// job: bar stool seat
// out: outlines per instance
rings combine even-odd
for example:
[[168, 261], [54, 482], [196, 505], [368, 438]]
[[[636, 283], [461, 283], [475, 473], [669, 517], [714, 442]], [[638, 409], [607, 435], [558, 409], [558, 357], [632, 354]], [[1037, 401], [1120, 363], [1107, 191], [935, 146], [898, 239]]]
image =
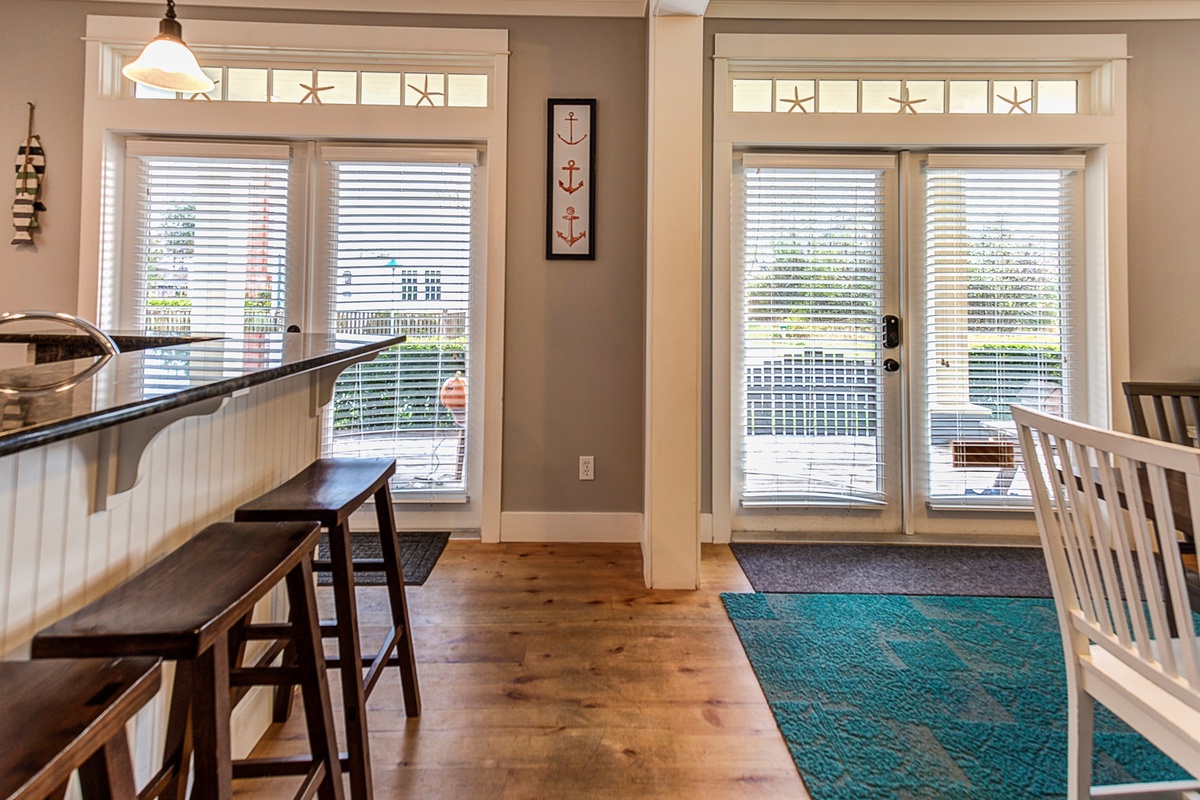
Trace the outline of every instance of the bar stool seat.
[[[285, 483], [237, 509], [235, 519], [241, 521], [317, 520], [328, 532], [330, 555], [328, 562], [316, 562], [314, 570], [331, 572], [336, 622], [321, 625], [324, 636], [336, 635], [339, 658], [326, 660], [328, 666], [340, 669], [344, 706], [351, 792], [353, 800], [371, 800], [370, 784], [359, 777], [370, 773], [366, 701], [388, 665], [399, 669], [406, 714], [411, 718], [420, 714], [420, 701], [400, 555], [388, 481], [395, 471], [394, 459], [345, 458], [317, 460]], [[392, 622], [374, 659], [364, 666], [359, 636], [354, 573], [367, 570], [384, 572]], [[373, 496], [382, 559], [355, 559], [352, 554], [349, 521], [351, 515]], [[275, 721], [287, 718], [291, 692], [279, 692]]]
[[[192, 796], [198, 800], [230, 800], [232, 778], [301, 773], [306, 776], [298, 796], [308, 798], [315, 792], [324, 800], [342, 800], [343, 790], [311, 576], [311, 557], [319, 538], [319, 528], [312, 522], [279, 524], [219, 523], [206, 528], [189, 541], [85, 607], [39, 632], [32, 641], [32, 657], [155, 656], [177, 661], [162, 769], [142, 792], [142, 797], [182, 798], [186, 789], [189, 757], [194, 755], [195, 775]], [[303, 692], [311, 757], [284, 765], [264, 758], [233, 763], [230, 739], [231, 686], [286, 683], [299, 683]], [[287, 582], [291, 625], [269, 625], [294, 646], [295, 668], [271, 668], [261, 665], [244, 670], [230, 670], [230, 636], [240, 643], [241, 629], [256, 603], [281, 581]]]
[[70, 774], [77, 768], [84, 800], [135, 800], [137, 793], [124, 724], [157, 693], [161, 682], [160, 660], [152, 658], [130, 659], [81, 659], [21, 662], [0, 662], [0, 749], [0, 797], [4, 800], [39, 800], [63, 797]]

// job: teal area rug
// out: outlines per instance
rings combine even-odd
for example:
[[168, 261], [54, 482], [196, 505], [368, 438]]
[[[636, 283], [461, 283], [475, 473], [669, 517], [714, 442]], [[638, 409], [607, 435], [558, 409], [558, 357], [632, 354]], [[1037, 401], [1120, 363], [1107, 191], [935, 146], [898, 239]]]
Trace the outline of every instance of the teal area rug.
[[[871, 797], [905, 800], [1038, 800], [1065, 797], [1067, 756], [1065, 667], [1053, 600], [1022, 598], [874, 595], [725, 594], [721, 595], [793, 757], [815, 800], [860, 800]], [[1097, 705], [1094, 784], [1188, 778], [1178, 766], [1105, 709]]]

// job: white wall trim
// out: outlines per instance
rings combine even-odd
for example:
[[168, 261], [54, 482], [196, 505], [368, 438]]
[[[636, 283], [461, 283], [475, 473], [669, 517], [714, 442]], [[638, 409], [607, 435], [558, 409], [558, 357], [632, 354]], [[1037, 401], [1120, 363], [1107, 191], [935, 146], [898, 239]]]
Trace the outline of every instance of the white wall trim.
[[[827, 149], [840, 147], [930, 150], [943, 147], [979, 150], [1023, 148], [1078, 148], [1088, 151], [1085, 210], [1087, 246], [1086, 308], [1094, 335], [1087, 336], [1087, 422], [1105, 426], [1124, 421], [1120, 382], [1129, 376], [1126, 108], [1127, 45], [1125, 35], [867, 36], [759, 34], [716, 34], [714, 55], [712, 170], [713, 324], [712, 328], [713, 536], [718, 542], [769, 530], [771, 536], [796, 525], [794, 515], [739, 519], [733, 476], [732, 427], [736, 406], [731, 365], [732, 303], [736, 244], [730, 226], [734, 213], [734, 154], [738, 147]], [[987, 114], [987, 119], [935, 114], [909, 120], [896, 115], [732, 113], [729, 80], [739, 67], [757, 75], [770, 74], [773, 61], [783, 73], [800, 63], [837, 62], [852, 71], [860, 59], [868, 69], [882, 62], [938, 65], [945, 58], [948, 69], [962, 59], [972, 64], [1057, 62], [1064, 71], [1078, 63], [1094, 80], [1089, 112], [1057, 118], [1018, 119]], [[926, 513], [918, 503], [908, 515], [908, 531], [935, 534], [975, 533], [997, 536], [1013, 531], [1012, 519], [983, 512], [966, 517]], [[859, 529], [853, 518], [838, 526], [825, 519], [815, 526], [825, 531]]]
[[471, 441], [468, 471], [472, 501], [460, 509], [428, 505], [417, 523], [424, 529], [479, 528], [484, 541], [499, 541], [502, 461], [507, 174], [508, 31], [501, 29], [464, 29], [264, 23], [253, 24], [212, 20], [185, 21], [185, 34], [191, 42], [218, 42], [217, 49], [233, 55], [246, 52], [323, 53], [327, 59], [398, 58], [474, 60], [491, 75], [492, 105], [484, 108], [440, 108], [435, 115], [409, 107], [351, 105], [320, 108], [293, 104], [157, 101], [138, 100], [124, 95], [119, 70], [121, 53], [136, 52], [137, 43], [148, 41], [157, 29], [154, 18], [87, 16], [87, 67], [84, 91], [83, 161], [78, 309], [82, 316], [110, 324], [120, 275], [121, 231], [112, 212], [122, 201], [124, 135], [217, 136], [244, 139], [469, 145], [482, 154], [477, 201], [483, 206], [478, 253], [482, 260], [477, 311], [483, 330], [482, 347], [472, 355], [471, 404], [482, 409], [482, 447]]
[[651, 16], [703, 16], [710, 0], [650, 0], [648, 12]]
[[[661, 0], [659, 14], [702, 14], [708, 18], [787, 19], [988, 20], [1006, 21], [1200, 19], [1200, 3], [1195, 0], [1059, 0], [1055, 2], [1030, 2], [1018, 0], [924, 0], [920, 2], [890, 2], [886, 0], [826, 0], [815, 2], [784, 0]], [[587, 17], [645, 17], [649, 8], [646, 0], [404, 0], [341, 0], [337, 10], [352, 12], [473, 15]], [[328, 0], [188, 0], [188, 6], [251, 8], [277, 10], [329, 10]], [[161, 12], [162, 3], [143, 0], [114, 0], [152, 8], [155, 15]], [[182, 12], [186, 32], [191, 26]]]
[[502, 512], [500, 516], [501, 528], [500, 540], [504, 542], [601, 542], [634, 543], [640, 542], [644, 516], [639, 513], [611, 512]]
[[[647, 8], [647, 0], [501, 0], [403, 0], [339, 0], [335, 10], [383, 13], [481, 15], [597, 17], [645, 17]], [[326, 0], [250, 0], [246, 2], [232, 0], [188, 0], [187, 6], [256, 8], [278, 10], [314, 10], [327, 11], [334, 7]], [[130, 4], [151, 5], [158, 14], [165, 4], [158, 2], [149, 3], [145, 0], [116, 0]], [[185, 25], [185, 36], [189, 25], [186, 19], [186, 11], [181, 11], [181, 21]]]
[[1006, 0], [925, 0], [921, 2], [890, 2], [886, 0], [827, 0], [823, 2], [797, 2], [793, 0], [711, 0], [706, 13], [709, 18], [778, 19], [928, 20], [1031, 21], [1200, 19], [1200, 3], [1193, 0], [1102, 0], [1043, 2], [1022, 2]]
[[935, 65], [944, 70], [1016, 64], [1032, 66], [1042, 64], [1075, 66], [1082, 71], [1128, 56], [1125, 34], [984, 34], [962, 35], [932, 34], [760, 34], [719, 33], [714, 36], [714, 58], [728, 58], [731, 62], [752, 61], [757, 65], [763, 60], [786, 62], [788, 66], [831, 61], [853, 72], [868, 71], [881, 65], [889, 69], [899, 65]]
[[694, 589], [699, 586], [701, 327], [702, 196], [703, 20], [697, 17], [659, 16], [649, 18], [648, 55], [647, 172], [644, 493], [645, 528], [643, 538], [644, 576], [650, 588]]

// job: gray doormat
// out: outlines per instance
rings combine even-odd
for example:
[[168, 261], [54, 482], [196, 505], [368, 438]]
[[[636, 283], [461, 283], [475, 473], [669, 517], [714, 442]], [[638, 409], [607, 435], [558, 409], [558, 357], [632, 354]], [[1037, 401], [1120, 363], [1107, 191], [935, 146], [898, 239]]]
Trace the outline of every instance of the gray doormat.
[[840, 594], [883, 594], [1022, 597], [1052, 597], [1052, 591], [1042, 549], [1029, 547], [980, 547], [929, 545], [854, 545], [735, 543], [730, 546], [757, 593]]
[[[450, 538], [450, 532], [399, 532], [398, 537], [403, 575], [406, 586], [422, 585], [427, 579]], [[351, 532], [351, 556], [356, 559], [382, 558], [378, 532], [355, 533]], [[381, 572], [370, 572], [356, 571], [356, 585], [386, 585], [385, 574]], [[317, 550], [317, 559], [329, 559], [328, 537], [323, 535]], [[330, 573], [318, 573], [317, 585], [332, 585]]]

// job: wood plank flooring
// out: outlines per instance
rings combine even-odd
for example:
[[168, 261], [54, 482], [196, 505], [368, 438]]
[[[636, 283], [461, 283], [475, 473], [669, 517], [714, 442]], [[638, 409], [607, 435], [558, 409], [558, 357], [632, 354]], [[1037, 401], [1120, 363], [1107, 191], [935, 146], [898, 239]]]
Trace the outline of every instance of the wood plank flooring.
[[[639, 546], [619, 544], [487, 544], [452, 540], [426, 585], [408, 589], [424, 710], [418, 720], [405, 719], [396, 672], [386, 675], [369, 701], [375, 797], [489, 800], [673, 798], [747, 800], [808, 797], [717, 593], [752, 590], [727, 546], [704, 546], [701, 591], [648, 591], [643, 585]], [[257, 748], [256, 755], [305, 752], [301, 714], [271, 730]], [[359, 588], [366, 644], [377, 643], [386, 602], [381, 588]], [[239, 800], [291, 797], [289, 780], [236, 783]]]

